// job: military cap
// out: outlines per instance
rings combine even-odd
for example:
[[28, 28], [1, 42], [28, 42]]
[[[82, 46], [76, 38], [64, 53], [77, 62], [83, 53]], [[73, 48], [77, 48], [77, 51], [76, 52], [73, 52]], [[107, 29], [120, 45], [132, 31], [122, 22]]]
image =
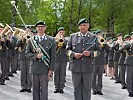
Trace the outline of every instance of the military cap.
[[35, 25], [36, 28], [38, 25], [42, 25], [46, 26], [46, 23], [43, 21], [38, 21]]
[[108, 37], [107, 40], [108, 41], [112, 39], [111, 37]]
[[32, 30], [31, 32], [35, 34], [37, 33], [37, 30]]
[[60, 31], [64, 31], [64, 27], [60, 27], [58, 30], [58, 33]]
[[102, 33], [102, 31], [101, 30], [97, 30], [95, 33], [95, 34]]
[[4, 27], [5, 26], [1, 23], [0, 22], [0, 27]]
[[131, 36], [133, 33], [132, 31], [130, 34]]
[[117, 34], [117, 37], [122, 35], [122, 33], [118, 33], [120, 34]]
[[28, 25], [28, 26], [25, 27], [31, 29], [31, 28], [32, 27]]
[[116, 38], [113, 38], [112, 42], [113, 40], [113, 42], [116, 41]]
[[82, 18], [78, 23], [78, 26], [83, 23], [89, 23], [89, 22], [86, 18]]
[[125, 39], [130, 37], [130, 35], [125, 35], [124, 38]]

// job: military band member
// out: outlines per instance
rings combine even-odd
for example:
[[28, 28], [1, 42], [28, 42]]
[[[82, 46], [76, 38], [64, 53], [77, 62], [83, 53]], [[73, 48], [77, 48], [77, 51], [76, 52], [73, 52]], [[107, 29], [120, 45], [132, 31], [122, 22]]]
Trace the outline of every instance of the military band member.
[[26, 46], [27, 46], [27, 42], [29, 38], [26, 37], [28, 36], [32, 36], [26, 31], [30, 29], [29, 28], [31, 27], [27, 26], [25, 32], [26, 33], [22, 33], [26, 35], [22, 36], [19, 36], [19, 38], [16, 44], [16, 46], [19, 50], [19, 54], [18, 57], [20, 66], [21, 76], [20, 75], [21, 83], [20, 81], [21, 85], [21, 89], [20, 92], [26, 92], [26, 91], [30, 93], [31, 91], [32, 84], [31, 80], [31, 76], [29, 71], [30, 67], [30, 59], [27, 58], [25, 54]]
[[114, 64], [114, 71], [115, 69], [114, 73], [115, 79], [115, 83], [121, 83], [120, 80], [120, 72], [119, 74], [120, 71], [119, 70], [118, 63], [120, 55], [119, 48], [120, 43], [123, 42], [122, 37], [122, 33], [119, 33], [117, 36], [117, 40], [113, 43], [113, 47], [111, 48], [114, 48], [114, 58], [113, 56]]
[[91, 89], [92, 79], [94, 71], [94, 57], [97, 56], [97, 50], [101, 49], [100, 48], [98, 41], [96, 36], [88, 31], [90, 25], [87, 19], [86, 18], [82, 18], [78, 23], [79, 32], [74, 33], [70, 35], [70, 40], [69, 38], [68, 44], [66, 48], [68, 55], [71, 60], [70, 63], [70, 69], [72, 73], [72, 80], [74, 88], [74, 99], [77, 100], [90, 100], [91, 98]]
[[102, 90], [102, 85], [103, 87], [102, 82], [102, 81], [104, 69], [105, 61], [105, 57], [104, 53], [108, 51], [109, 47], [105, 42], [105, 38], [104, 40], [102, 32], [101, 30], [97, 30], [99, 31], [95, 31], [97, 32], [95, 33], [98, 38], [101, 48], [100, 53], [101, 54], [96, 57], [95, 58], [95, 68], [92, 81], [92, 85], [93, 95], [100, 94], [98, 95], [103, 95]]
[[26, 56], [30, 58], [32, 60], [31, 65], [31, 71], [33, 83], [33, 100], [48, 100], [48, 81], [52, 74], [54, 69], [55, 63], [55, 43], [54, 39], [50, 36], [46, 35], [45, 30], [46, 32], [46, 26], [45, 22], [41, 21], [38, 21], [35, 26], [37, 31], [38, 32], [36, 36], [35, 36], [29, 40], [26, 51]]
[[124, 48], [125, 51], [126, 49], [126, 56], [124, 64], [126, 65], [127, 71], [127, 76], [126, 80], [128, 93], [129, 93], [129, 97], [133, 97], [133, 33], [131, 33], [131, 37], [130, 35], [131, 39], [130, 42], [125, 44], [123, 48]]
[[57, 92], [62, 93], [64, 93], [63, 89], [64, 89], [65, 84], [66, 70], [67, 63], [68, 59], [67, 58], [69, 57], [67, 57], [65, 49], [66, 49], [66, 41], [64, 35], [65, 35], [65, 31], [63, 27], [60, 27], [58, 30], [58, 32], [56, 36], [55, 35], [56, 47], [56, 61], [54, 71], [54, 81], [55, 89], [54, 93], [59, 93]]
[[13, 73], [16, 71], [16, 66], [14, 66], [15, 52], [15, 48], [17, 40], [18, 39], [13, 36], [13, 32], [10, 30], [9, 29], [9, 33], [6, 37], [7, 41], [7, 63], [8, 61], [7, 66], [7, 70], [6, 68], [7, 73], [6, 71], [7, 77], [9, 76], [14, 77]]
[[[5, 81], [6, 69], [6, 41], [4, 37], [2, 36], [1, 35], [0, 44], [0, 59], [1, 67], [1, 71], [0, 75], [1, 73], [0, 78], [0, 83], [1, 85], [5, 85]], [[0, 24], [0, 33], [3, 31], [4, 27], [4, 26], [1, 22]]]
[[107, 47], [108, 45], [108, 50], [105, 50], [104, 54], [105, 58], [105, 63], [104, 68], [105, 72], [105, 76], [109, 76], [109, 72], [108, 63], [108, 58], [109, 48], [110, 48], [108, 44], [111, 38], [109, 37], [110, 38], [106, 38], [105, 42], [106, 40], [106, 43]]
[[120, 53], [120, 57], [118, 63], [120, 70], [120, 79], [122, 87], [120, 88], [125, 89], [127, 88], [126, 81], [125, 83], [126, 77], [125, 79], [126, 75], [126, 72], [125, 74], [126, 70], [126, 67], [124, 63], [126, 55], [125, 49], [124, 51], [122, 47], [125, 46], [123, 45], [129, 42], [130, 40], [130, 35], [125, 35], [124, 37], [124, 41], [120, 43], [119, 50], [121, 54]]
[[110, 77], [111, 81], [113, 79], [114, 81], [114, 61], [113, 60], [114, 50], [112, 49], [113, 41], [111, 37], [110, 36], [107, 43], [109, 46], [108, 59], [108, 63], [109, 71], [109, 75], [111, 78]]

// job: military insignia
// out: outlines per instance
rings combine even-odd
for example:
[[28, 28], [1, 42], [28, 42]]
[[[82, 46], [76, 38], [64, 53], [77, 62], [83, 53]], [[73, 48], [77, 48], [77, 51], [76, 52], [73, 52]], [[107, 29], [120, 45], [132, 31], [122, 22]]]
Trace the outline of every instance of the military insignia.
[[80, 33], [79, 32], [77, 36], [80, 37]]
[[89, 33], [87, 36], [88, 37], [90, 37]]
[[39, 40], [38, 36], [36, 36], [34, 37], [35, 41], [38, 41]]
[[45, 40], [47, 40], [47, 37], [45, 35]]
[[74, 51], [76, 47], [76, 44], [73, 44], [72, 47]]

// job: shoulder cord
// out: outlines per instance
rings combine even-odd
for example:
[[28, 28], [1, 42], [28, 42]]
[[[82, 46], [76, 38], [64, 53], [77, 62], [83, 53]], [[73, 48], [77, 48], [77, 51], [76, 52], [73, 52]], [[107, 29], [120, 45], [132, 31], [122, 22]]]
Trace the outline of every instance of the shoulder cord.
[[86, 50], [89, 50], [93, 45], [97, 38], [95, 36], [95, 39], [90, 43], [85, 43], [88, 44], [86, 45], [91, 44]]
[[[40, 47], [35, 43], [35, 41], [33, 39], [32, 37], [30, 40], [33, 47], [33, 49], [36, 49], [34, 50], [38, 52], [37, 49], [38, 48]], [[42, 61], [47, 65], [45, 66], [49, 67], [49, 64], [48, 63], [50, 62], [49, 59], [46, 59]], [[42, 52], [40, 48], [39, 52]], [[44, 61], [47, 60], [48, 62]]]

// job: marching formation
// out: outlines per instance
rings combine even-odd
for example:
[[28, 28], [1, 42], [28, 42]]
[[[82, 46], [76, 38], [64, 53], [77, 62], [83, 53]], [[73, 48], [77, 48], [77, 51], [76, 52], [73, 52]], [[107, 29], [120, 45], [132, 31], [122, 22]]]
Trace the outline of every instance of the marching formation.
[[0, 25], [0, 63], [1, 67], [0, 76], [0, 85], [5, 85], [7, 80], [10, 80], [10, 77], [14, 77], [14, 73], [17, 73], [17, 69], [21, 71], [20, 82], [21, 89], [20, 92], [25, 92], [32, 93], [33, 97], [33, 100], [48, 100], [48, 82], [53, 78], [55, 88], [54, 93], [65, 93], [64, 89], [66, 80], [66, 70], [67, 62], [69, 62], [69, 70], [71, 71], [73, 87], [74, 87], [74, 100], [91, 100], [91, 94], [96, 95], [104, 95], [101, 88], [105, 85], [102, 80], [104, 71], [106, 73], [105, 75], [110, 77], [111, 80], [115, 80], [115, 83], [121, 83], [121, 89], [127, 89], [129, 97], [133, 97], [133, 37], [133, 32], [123, 37], [122, 33], [117, 34], [117, 39], [112, 37], [104, 38], [101, 30], [98, 30], [92, 33], [89, 31], [90, 25], [89, 21], [85, 17], [78, 22], [78, 27], [79, 31], [72, 34], [71, 33], [68, 40], [65, 36], [65, 30], [63, 26], [59, 28], [55, 37], [50, 36], [46, 34], [47, 27], [45, 21], [38, 21], [35, 25], [35, 31], [32, 31], [32, 28], [30, 26], [26, 26], [25, 29], [17, 28], [15, 27], [11, 28], [7, 23], [5, 27], [1, 22]]

